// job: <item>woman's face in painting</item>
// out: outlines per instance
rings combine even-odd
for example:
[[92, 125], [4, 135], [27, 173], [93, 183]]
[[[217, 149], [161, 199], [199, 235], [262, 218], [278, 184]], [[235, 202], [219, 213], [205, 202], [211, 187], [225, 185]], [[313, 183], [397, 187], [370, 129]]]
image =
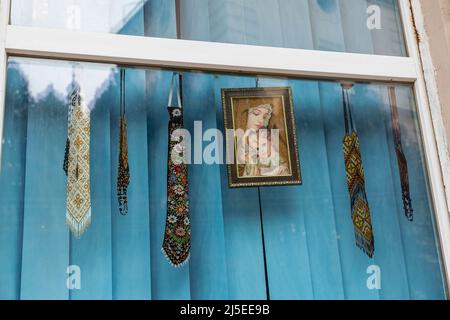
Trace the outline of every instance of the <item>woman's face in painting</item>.
[[271, 106], [269, 105], [265, 105], [249, 109], [248, 113], [247, 126], [247, 130], [253, 130], [258, 131], [258, 130], [263, 128], [267, 128], [270, 120], [272, 111], [271, 110]]

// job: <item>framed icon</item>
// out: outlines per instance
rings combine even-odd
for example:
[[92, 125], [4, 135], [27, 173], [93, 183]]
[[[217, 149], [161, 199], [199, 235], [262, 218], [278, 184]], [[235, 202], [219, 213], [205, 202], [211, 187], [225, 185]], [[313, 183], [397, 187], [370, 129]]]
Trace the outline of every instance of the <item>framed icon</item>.
[[250, 88], [222, 89], [222, 99], [226, 137], [228, 177], [230, 188], [241, 187], [251, 187], [285, 185], [298, 185], [302, 183], [293, 105], [291, 87], [279, 87], [277, 88]]

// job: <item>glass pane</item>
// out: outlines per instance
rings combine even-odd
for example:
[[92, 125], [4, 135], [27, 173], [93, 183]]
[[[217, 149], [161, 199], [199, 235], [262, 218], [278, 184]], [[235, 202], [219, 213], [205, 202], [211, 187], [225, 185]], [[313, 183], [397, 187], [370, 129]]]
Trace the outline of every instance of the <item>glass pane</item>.
[[[122, 83], [118, 66], [10, 57], [8, 67], [5, 120], [0, 178], [0, 298], [113, 299], [265, 299], [268, 291], [271, 299], [445, 299], [445, 293], [419, 127], [412, 88], [406, 85], [356, 84], [347, 91], [349, 106], [344, 114], [343, 93], [340, 83], [327, 81], [182, 72], [182, 96], [184, 126], [190, 134], [191, 160], [187, 171], [168, 171], [169, 114], [167, 108], [172, 71], [127, 67]], [[275, 167], [265, 154], [259, 154], [259, 163], [245, 163], [242, 178], [260, 183], [274, 177], [284, 178], [286, 172], [270, 170], [287, 167], [288, 175], [298, 164], [301, 174], [302, 185], [229, 188], [229, 167], [219, 155], [225, 146], [224, 114], [236, 107], [233, 117], [234, 128], [256, 128], [261, 141], [275, 145], [276, 138], [264, 138], [263, 129], [284, 132], [270, 156], [279, 155], [280, 165]], [[77, 188], [90, 202], [92, 222], [78, 239], [65, 223], [68, 204], [77, 200], [68, 188], [68, 181], [77, 181], [89, 171], [90, 190]], [[182, 268], [174, 268], [161, 252], [164, 237], [168, 206], [171, 223], [182, 217], [183, 229], [169, 229], [183, 238], [191, 230], [190, 261]], [[130, 180], [127, 191], [128, 213], [120, 215], [117, 191], [120, 110], [125, 110]], [[369, 205], [371, 221], [365, 226], [372, 229], [375, 250], [372, 258], [357, 247], [352, 215], [361, 203]], [[414, 217], [412, 223], [405, 216], [399, 161], [398, 140], [407, 166], [408, 183]], [[360, 153], [353, 153], [349, 166], [344, 162], [343, 139], [346, 133], [346, 124], [356, 129]], [[68, 119], [69, 105], [75, 83], [81, 88], [83, 117]], [[359, 160], [363, 161], [364, 185], [358, 179], [350, 196], [346, 175], [360, 179], [352, 168]], [[241, 88], [232, 107], [222, 98], [222, 89]], [[78, 142], [72, 128], [82, 128], [88, 118], [91, 132]], [[291, 98], [280, 103], [274, 89], [290, 87]], [[69, 179], [63, 169], [68, 136], [69, 142]], [[189, 203], [180, 204], [173, 195], [184, 196], [187, 187]], [[190, 220], [186, 220], [185, 206], [189, 206]], [[296, 151], [292, 157], [286, 148]], [[82, 158], [80, 167], [74, 165]], [[174, 89], [173, 104], [177, 101]]]
[[405, 56], [406, 52], [397, 0], [232, 0], [105, 0], [12, 0], [11, 24], [17, 25], [56, 28], [156, 37], [177, 38], [195, 40], [293, 48], [335, 51], [384, 55]]

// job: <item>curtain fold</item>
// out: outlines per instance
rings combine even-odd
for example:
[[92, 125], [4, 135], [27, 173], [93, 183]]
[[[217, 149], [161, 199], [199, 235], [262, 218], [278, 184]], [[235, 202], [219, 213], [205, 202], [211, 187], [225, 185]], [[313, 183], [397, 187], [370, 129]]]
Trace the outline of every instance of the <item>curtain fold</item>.
[[21, 262], [22, 250], [22, 241], [25, 173], [26, 155], [25, 157], [27, 129], [28, 108], [33, 102], [24, 73], [22, 72], [18, 63], [9, 62], [7, 70], [7, 80], [5, 106], [4, 121], [2, 155], [0, 171], [0, 258], [1, 265], [0, 274], [0, 299], [17, 299], [20, 295]]

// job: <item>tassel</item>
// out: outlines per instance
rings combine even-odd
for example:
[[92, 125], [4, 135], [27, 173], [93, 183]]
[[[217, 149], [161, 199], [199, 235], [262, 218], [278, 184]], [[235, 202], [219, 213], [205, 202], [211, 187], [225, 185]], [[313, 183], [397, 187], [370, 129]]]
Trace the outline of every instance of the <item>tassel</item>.
[[117, 193], [119, 206], [119, 210], [122, 215], [126, 215], [128, 213], [127, 190], [128, 186], [130, 182], [130, 175], [128, 163], [128, 156], [126, 118], [121, 116], [119, 123], [119, 159], [117, 187]]
[[64, 170], [66, 177], [68, 174], [68, 160], [69, 156], [70, 142], [68, 137], [66, 141], [66, 142], [64, 158], [63, 167], [63, 172]]
[[364, 175], [361, 156], [359, 146], [359, 140], [357, 135], [354, 131], [350, 134], [345, 136], [343, 145], [344, 145], [345, 164], [347, 175], [348, 188], [351, 202], [351, 215], [355, 233], [355, 238], [357, 246], [365, 252], [368, 256], [372, 258], [374, 253], [374, 239], [372, 231], [372, 227], [370, 211], [366, 195], [364, 190], [365, 186]]
[[391, 124], [393, 132], [394, 141], [399, 171], [402, 193], [402, 197], [404, 212], [406, 217], [409, 221], [413, 221], [413, 214], [412, 201], [410, 196], [410, 192], [407, 161], [403, 151], [401, 139], [401, 134], [397, 104], [395, 89], [395, 87], [389, 87], [389, 95], [391, 114]]
[[351, 215], [354, 229], [356, 245], [362, 250], [372, 259], [375, 250], [370, 210], [365, 190], [365, 180], [359, 140], [353, 121], [349, 99], [348, 90], [352, 86], [342, 84], [342, 90], [344, 111], [345, 129], [346, 133], [343, 140], [343, 148], [345, 164], [347, 182], [350, 199], [351, 209]]
[[128, 158], [127, 130], [126, 118], [125, 113], [125, 69], [121, 69], [120, 74], [120, 105], [119, 128], [119, 151], [118, 166], [117, 185], [117, 189], [118, 205], [120, 214], [125, 215], [128, 213], [128, 208], [127, 191], [130, 181], [130, 174]]

